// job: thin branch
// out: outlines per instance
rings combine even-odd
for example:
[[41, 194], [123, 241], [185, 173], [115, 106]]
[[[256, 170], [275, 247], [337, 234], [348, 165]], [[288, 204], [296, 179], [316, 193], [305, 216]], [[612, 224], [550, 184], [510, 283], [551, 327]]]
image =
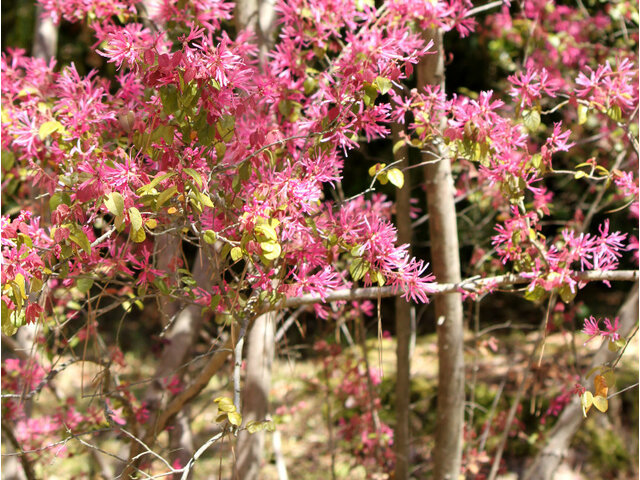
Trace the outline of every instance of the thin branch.
[[187, 480], [189, 473], [195, 462], [199, 458], [203, 455], [206, 450], [228, 432], [226, 430], [222, 430], [222, 431], [212, 437], [200, 447], [189, 461], [185, 467], [182, 473], [181, 480]]
[[[286, 308], [295, 308], [306, 305], [339, 301], [351, 301], [375, 298], [379, 295], [386, 298], [401, 295], [406, 292], [392, 286], [385, 287], [370, 287], [351, 289], [342, 289], [330, 291], [324, 295], [308, 294], [283, 300], [275, 305], [265, 305], [265, 311], [276, 310]], [[470, 292], [477, 292], [483, 289], [491, 289], [502, 286], [523, 284], [530, 283], [532, 279], [530, 273], [521, 273], [519, 274], [508, 274], [483, 278], [473, 277], [463, 280], [459, 283], [436, 283], [429, 285], [425, 291], [429, 295], [438, 295], [463, 291]], [[576, 272], [570, 276], [574, 279], [581, 282], [604, 281], [634, 281], [640, 279], [640, 272], [636, 270], [624, 270], [614, 271], [592, 270], [594, 271]]]
[[464, 16], [464, 18], [468, 18], [477, 15], [477, 14], [500, 6], [506, 3], [502, 0], [497, 0], [487, 4], [470, 9]]

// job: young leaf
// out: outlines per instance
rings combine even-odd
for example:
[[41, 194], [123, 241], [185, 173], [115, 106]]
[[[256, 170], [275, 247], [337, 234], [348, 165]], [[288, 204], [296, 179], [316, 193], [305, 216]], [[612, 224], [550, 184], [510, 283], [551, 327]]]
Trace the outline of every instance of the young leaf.
[[51, 120], [53, 121], [48, 121], [42, 124], [39, 129], [38, 134], [40, 139], [43, 140], [55, 132], [60, 131], [64, 129], [63, 125], [59, 122], [55, 120]]
[[206, 230], [203, 235], [203, 238], [206, 243], [210, 244], [214, 244], [216, 241], [217, 237], [216, 233], [212, 230]]
[[388, 180], [399, 189], [403, 188], [404, 182], [404, 176], [402, 171], [396, 168], [393, 168], [386, 172]]
[[130, 207], [129, 210], [129, 217], [131, 224], [133, 233], [141, 229], [143, 224], [142, 218], [140, 213], [138, 209], [135, 207]]
[[107, 195], [107, 197], [104, 201], [105, 206], [112, 215], [117, 216], [121, 215], [124, 211], [124, 202], [123, 198], [121, 194], [117, 192], [112, 192]]
[[233, 247], [230, 252], [231, 257], [234, 262], [240, 260], [238, 259], [242, 258], [242, 250], [241, 248], [236, 246], [237, 247]]

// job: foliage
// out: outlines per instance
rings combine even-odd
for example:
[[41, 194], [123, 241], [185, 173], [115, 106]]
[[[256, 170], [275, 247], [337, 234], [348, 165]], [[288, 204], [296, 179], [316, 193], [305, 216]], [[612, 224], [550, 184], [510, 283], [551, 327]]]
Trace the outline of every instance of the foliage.
[[[433, 161], [454, 161], [456, 186], [470, 217], [495, 226], [476, 239], [470, 270], [484, 277], [484, 283], [457, 286], [471, 300], [500, 288], [499, 274], [516, 274], [528, 300], [572, 303], [590, 273], [595, 281], [637, 260], [637, 240], [626, 216], [638, 217], [638, 140], [637, 6], [622, 1], [585, 9], [532, 0], [513, 7], [506, 3], [479, 25], [468, 1], [384, 1], [378, 6], [368, 1], [295, 0], [277, 3], [278, 39], [263, 63], [254, 32], [232, 29], [233, 4], [220, 0], [189, 2], [165, 0], [148, 12], [138, 1], [63, 2], [40, 0], [45, 13], [57, 21], [82, 22], [93, 32], [96, 52], [118, 70], [114, 78], [78, 73], [76, 66], [30, 58], [20, 49], [7, 48], [2, 57], [2, 333], [12, 337], [22, 326], [37, 324], [44, 337], [35, 346], [45, 354], [29, 361], [7, 360], [3, 365], [3, 416], [13, 427], [18, 444], [34, 459], [49, 452], [44, 447], [68, 436], [109, 432], [123, 443], [140, 436], [157, 441], [144, 393], [134, 386], [142, 378], [125, 361], [118, 341], [99, 332], [113, 311], [126, 323], [155, 302], [168, 329], [172, 323], [166, 302], [197, 307], [220, 336], [208, 348], [223, 353], [264, 312], [287, 309], [306, 294], [318, 319], [342, 320], [346, 315], [372, 314], [371, 303], [349, 298], [326, 304], [332, 292], [373, 286], [422, 304], [440, 288], [424, 260], [408, 255], [408, 245], [397, 245], [392, 203], [383, 195], [345, 197], [340, 182], [357, 148], [389, 135], [390, 121], [407, 126], [400, 143], [421, 151], [436, 144]], [[420, 31], [437, 27], [464, 37], [478, 29], [505, 75], [493, 91], [448, 94], [436, 86], [409, 90], [415, 65], [432, 52]], [[27, 415], [20, 397], [33, 397], [56, 377], [60, 358], [91, 360], [102, 367], [94, 389], [101, 402], [78, 412], [71, 396], [38, 419]], [[364, 429], [375, 414], [364, 405], [375, 400], [352, 392], [362, 410], [340, 429], [346, 439], [363, 438], [355, 452], [366, 458], [390, 439], [390, 429], [375, 421], [376, 433]], [[407, 189], [406, 172], [379, 161], [368, 168], [372, 181]], [[219, 396], [220, 422], [251, 430], [272, 428], [263, 422], [243, 426], [241, 413], [231, 400]], [[198, 389], [181, 373], [160, 380], [175, 404]], [[586, 335], [607, 337], [622, 355], [626, 343], [609, 319], [603, 331], [592, 317], [584, 325]], [[590, 399], [600, 410], [613, 383], [601, 369]], [[204, 284], [189, 249], [197, 249], [207, 264]], [[343, 367], [357, 377], [362, 394], [361, 364]]]

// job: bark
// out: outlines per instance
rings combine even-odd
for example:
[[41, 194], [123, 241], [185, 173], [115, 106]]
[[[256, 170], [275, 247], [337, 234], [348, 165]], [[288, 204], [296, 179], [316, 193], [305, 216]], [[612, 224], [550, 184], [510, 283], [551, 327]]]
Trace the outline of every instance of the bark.
[[[152, 448], [156, 437], [167, 425], [166, 418], [161, 415], [167, 408], [168, 397], [166, 384], [174, 374], [182, 379], [185, 372], [184, 365], [198, 337], [202, 321], [201, 306], [192, 305], [181, 310], [179, 304], [161, 299], [160, 303], [165, 325], [172, 321], [165, 336], [167, 341], [155, 370], [154, 379], [145, 393], [144, 400], [151, 414], [147, 424], [148, 428], [143, 437], [147, 445]], [[172, 450], [171, 461], [178, 460], [183, 467], [193, 455], [193, 441], [190, 429], [188, 414], [183, 404], [171, 419], [173, 423], [169, 436], [169, 442]], [[174, 253], [179, 251], [176, 238], [166, 236], [162, 236], [157, 239], [155, 255], [160, 269], [166, 271]], [[212, 270], [202, 249], [200, 249], [193, 269], [193, 277], [198, 285], [205, 288], [211, 284], [209, 280]], [[139, 461], [130, 461], [123, 471], [123, 479], [132, 474]], [[131, 460], [142, 451], [142, 446], [137, 442], [132, 442], [129, 457]]]
[[[449, 293], [435, 297], [435, 308], [437, 323], [439, 371], [438, 386], [436, 440], [434, 456], [434, 479], [457, 479], [460, 474], [464, 412], [463, 312], [460, 293]], [[431, 254], [432, 268], [438, 282], [460, 282], [460, 269], [456, 215], [454, 199], [455, 192], [449, 158], [442, 158], [439, 162], [427, 164], [424, 169], [430, 225]], [[425, 57], [417, 68], [419, 89], [428, 84], [438, 84], [444, 90], [444, 67], [443, 34], [441, 30], [432, 29], [425, 32], [425, 39], [434, 41], [436, 53]], [[434, 158], [424, 155], [424, 161], [432, 160]]]
[[[396, 425], [394, 435], [394, 448], [396, 457], [395, 480], [408, 480], [410, 471], [410, 441], [409, 418], [410, 388], [410, 346], [412, 330], [411, 319], [411, 305], [401, 297], [395, 297], [395, 316], [397, 345], [396, 354], [396, 386], [395, 390], [396, 406]], [[409, 170], [404, 170], [409, 166], [408, 155], [408, 148], [404, 146], [394, 154], [394, 161], [401, 160], [397, 167], [404, 171], [405, 181], [403, 188], [396, 191], [396, 220], [398, 232], [398, 244], [406, 244], [411, 242], [410, 191]], [[400, 139], [401, 125], [393, 123], [391, 127], [394, 146]]]
[[[249, 333], [246, 357], [246, 373], [244, 386], [242, 392], [242, 412], [244, 425], [250, 421], [263, 421], [267, 415], [272, 366], [275, 348], [274, 335], [275, 313], [271, 312], [258, 317]], [[237, 459], [233, 478], [248, 480], [260, 478], [260, 472], [266, 433], [262, 431], [251, 434], [246, 430], [242, 430], [238, 435], [237, 450]]]
[[[252, 420], [263, 421], [268, 411], [268, 402], [271, 379], [271, 372], [275, 348], [275, 314], [271, 312], [259, 316], [250, 330], [245, 347], [246, 355], [246, 374], [244, 387], [242, 391], [242, 406], [240, 410], [244, 424]], [[246, 28], [254, 31], [257, 36], [259, 51], [259, 64], [261, 69], [267, 60], [267, 54], [272, 41], [275, 22], [274, 2], [270, 0], [240, 0], [236, 2], [235, 17], [238, 30]], [[237, 460], [233, 478], [240, 478], [244, 480], [258, 479], [263, 455], [265, 432], [261, 431], [250, 435], [245, 429], [238, 434], [237, 449]]]
[[[533, 463], [527, 470], [524, 476], [524, 480], [551, 480], [560, 464], [565, 457], [574, 436], [583, 422], [583, 414], [579, 396], [574, 396], [572, 400], [564, 409], [550, 433], [543, 448], [539, 451]], [[636, 282], [632, 288], [625, 302], [621, 307], [618, 313], [620, 320], [620, 327], [619, 332], [622, 338], [628, 336], [637, 324], [639, 316], [638, 301], [638, 283]], [[618, 353], [608, 350], [608, 342], [604, 341], [591, 362], [591, 367], [602, 365], [615, 359]]]
[[33, 57], [47, 60], [47, 61], [55, 57], [57, 49], [58, 37], [58, 28], [54, 23], [50, 17], [42, 18], [43, 11], [42, 6], [38, 4], [36, 11], [36, 18], [35, 35], [32, 53]]

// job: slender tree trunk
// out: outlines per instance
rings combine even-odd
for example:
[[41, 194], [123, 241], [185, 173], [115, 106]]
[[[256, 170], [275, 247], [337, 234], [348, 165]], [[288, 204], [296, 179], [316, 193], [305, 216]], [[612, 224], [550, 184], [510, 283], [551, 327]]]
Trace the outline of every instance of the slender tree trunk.
[[[571, 442], [583, 421], [583, 414], [580, 399], [577, 395], [572, 400], [564, 409], [547, 438], [544, 446], [538, 453], [533, 463], [527, 470], [524, 476], [524, 480], [551, 480], [561, 462], [565, 458]], [[619, 310], [620, 324], [619, 334], [624, 337], [629, 335], [638, 322], [639, 315], [638, 302], [638, 283], [636, 282], [632, 288], [625, 302]], [[591, 362], [591, 367], [602, 365], [615, 359], [618, 353], [609, 350], [607, 341], [604, 341]]]
[[55, 57], [57, 49], [58, 37], [58, 28], [54, 23], [50, 17], [42, 18], [43, 11], [42, 6], [38, 3], [36, 10], [36, 18], [35, 35], [32, 53], [33, 57], [48, 60]]
[[[242, 390], [242, 402], [241, 411], [244, 423], [252, 420], [263, 421], [268, 411], [269, 392], [271, 383], [271, 372], [275, 349], [275, 312], [270, 312], [257, 318], [249, 332], [245, 346], [246, 356], [246, 373], [244, 386]], [[257, 34], [260, 68], [265, 64], [272, 39], [275, 22], [274, 0], [238, 0], [236, 4], [235, 16], [237, 29], [249, 28]], [[237, 461], [234, 467], [234, 479], [251, 480], [260, 478], [260, 472], [265, 440], [265, 431], [250, 434], [244, 429], [238, 434], [237, 449]]]
[[[172, 322], [164, 337], [167, 341], [155, 370], [153, 380], [145, 393], [144, 400], [152, 414], [147, 423], [147, 431], [138, 438], [155, 438], [163, 430], [156, 425], [158, 416], [165, 408], [169, 398], [166, 385], [174, 374], [183, 380], [185, 371], [183, 367], [190, 352], [197, 340], [202, 322], [201, 307], [192, 305], [182, 310], [176, 302], [161, 299], [160, 306], [164, 319], [163, 323]], [[184, 467], [192, 456], [194, 445], [189, 423], [188, 409], [185, 408], [175, 415], [170, 432], [171, 461], [177, 461]], [[177, 243], [179, 239], [172, 237], [160, 236], [157, 241], [155, 256], [162, 271], [167, 271], [168, 265], [175, 253], [179, 251]], [[201, 248], [196, 258], [193, 270], [193, 278], [199, 286], [205, 288], [209, 285], [212, 268]], [[143, 450], [138, 442], [132, 442], [129, 456], [132, 460]], [[140, 462], [136, 460], [125, 467], [121, 477], [126, 478], [134, 473], [133, 466]]]
[[[396, 404], [396, 425], [394, 435], [394, 444], [396, 457], [395, 480], [408, 480], [410, 472], [410, 441], [409, 418], [410, 390], [410, 346], [412, 329], [411, 320], [411, 304], [399, 296], [395, 300], [395, 316], [397, 345], [396, 376], [396, 386], [395, 390]], [[409, 174], [408, 148], [404, 146], [394, 154], [394, 161], [400, 161], [398, 168], [404, 170], [405, 180], [403, 188], [396, 190], [396, 220], [398, 232], [398, 244], [406, 244], [411, 242], [410, 193], [411, 188]], [[394, 123], [391, 127], [394, 146], [399, 141], [402, 128], [399, 124]]]
[[[246, 358], [246, 372], [244, 385], [242, 393], [242, 410], [243, 420], [245, 424], [250, 421], [264, 421], [268, 411], [269, 392], [271, 381], [271, 374], [275, 348], [274, 335], [275, 313], [271, 312], [257, 318], [249, 334], [248, 339]], [[235, 467], [236, 473], [233, 478], [245, 480], [259, 479], [265, 439], [264, 430], [250, 435], [247, 430], [243, 430], [238, 434], [237, 451], [237, 461]]]
[[[439, 370], [437, 412], [436, 441], [434, 456], [434, 479], [457, 479], [460, 473], [462, 445], [462, 434], [464, 415], [463, 313], [460, 293], [450, 293], [434, 297], [437, 325]], [[449, 158], [443, 158], [439, 161], [427, 164], [424, 169], [429, 217], [432, 268], [438, 282], [459, 282], [461, 278], [458, 246], [457, 225], [454, 198], [455, 191]], [[425, 32], [425, 39], [434, 41], [436, 54], [426, 55], [418, 67], [418, 89], [430, 84], [440, 85], [444, 92], [444, 65], [443, 34], [441, 30], [432, 29]], [[433, 160], [433, 157], [425, 156], [424, 160]]]

